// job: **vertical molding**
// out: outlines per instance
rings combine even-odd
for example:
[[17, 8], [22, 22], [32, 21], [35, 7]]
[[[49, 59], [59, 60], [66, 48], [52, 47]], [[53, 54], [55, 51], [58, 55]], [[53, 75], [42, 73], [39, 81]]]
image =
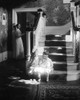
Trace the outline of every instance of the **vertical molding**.
[[31, 53], [31, 51], [30, 40], [31, 42], [30, 37], [31, 31], [27, 31], [26, 34], [26, 59], [30, 59]]
[[29, 31], [28, 34], [28, 49], [27, 47], [28, 51], [27, 54], [28, 52], [28, 56], [30, 59], [31, 53], [31, 49], [30, 42], [31, 40], [30, 39], [31, 31]]
[[[70, 4], [70, 8], [71, 12], [73, 12], [74, 19], [75, 25], [75, 27], [77, 23], [76, 12], [75, 2], [71, 2]], [[72, 29], [72, 35], [73, 47], [73, 55], [75, 55], [76, 43], [76, 30], [75, 32], [73, 28]], [[73, 25], [71, 26], [73, 27]], [[73, 23], [72, 22], [72, 24], [73, 24]]]
[[[79, 53], [78, 57], [79, 59], [79, 71], [80, 69], [80, 31], [78, 31], [78, 43]], [[80, 17], [80, 16], [79, 15], [79, 17]], [[79, 24], [80, 24], [80, 23], [79, 22]]]
[[7, 44], [8, 54], [8, 58], [12, 58], [12, 10], [9, 10], [8, 13], [8, 40]]
[[79, 27], [80, 25], [80, 20], [79, 16], [80, 18], [79, 13], [79, 6], [76, 7], [76, 11], [77, 17], [76, 15], [77, 19], [77, 27]]

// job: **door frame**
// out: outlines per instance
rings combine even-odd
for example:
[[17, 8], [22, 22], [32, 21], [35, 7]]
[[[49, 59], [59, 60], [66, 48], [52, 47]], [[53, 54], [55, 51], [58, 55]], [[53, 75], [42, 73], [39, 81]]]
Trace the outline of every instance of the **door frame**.
[[[18, 8], [12, 9], [12, 23], [18, 24], [17, 21], [18, 23], [17, 18], [17, 13], [20, 12], [37, 12], [38, 9], [41, 9], [45, 11], [45, 8], [41, 7], [37, 7], [33, 8]], [[30, 57], [31, 54], [30, 53], [31, 48], [30, 47], [30, 32], [28, 32], [28, 37], [27, 35], [28, 39], [27, 38], [28, 42], [27, 40], [29, 46], [27, 47], [29, 47], [28, 49], [29, 53], [28, 51], [28, 55], [25, 55]], [[35, 43], [34, 44], [35, 40], [35, 36], [33, 36], [33, 47]]]
[[12, 9], [12, 23], [18, 24], [17, 23], [17, 13], [20, 12], [31, 12], [29, 11], [34, 12], [38, 10], [36, 9], [40, 9], [40, 8], [44, 10], [46, 10], [42, 7], [37, 7], [33, 8], [18, 8]]

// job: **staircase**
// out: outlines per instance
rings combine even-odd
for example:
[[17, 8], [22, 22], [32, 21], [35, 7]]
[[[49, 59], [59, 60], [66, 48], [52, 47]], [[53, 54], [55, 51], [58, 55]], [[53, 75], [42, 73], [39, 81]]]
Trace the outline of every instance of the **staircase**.
[[50, 79], [53, 79], [54, 76], [58, 76], [59, 77], [63, 80], [71, 81], [76, 80], [78, 80], [79, 76], [78, 73], [79, 75], [78, 69], [77, 71], [78, 63], [74, 63], [75, 57], [73, 54], [73, 42], [71, 41], [66, 41], [66, 35], [60, 35], [46, 34], [45, 36], [45, 40], [43, 43], [41, 40], [40, 45], [41, 46], [43, 46], [45, 50], [47, 50], [49, 53], [49, 58], [51, 58], [53, 62], [54, 72], [50, 74]]

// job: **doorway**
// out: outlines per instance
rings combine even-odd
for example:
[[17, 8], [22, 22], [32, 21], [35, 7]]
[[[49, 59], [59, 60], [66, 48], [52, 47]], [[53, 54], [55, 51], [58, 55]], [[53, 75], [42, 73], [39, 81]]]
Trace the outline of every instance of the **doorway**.
[[[22, 36], [22, 40], [23, 40], [24, 51], [25, 55], [27, 55], [27, 52], [28, 50], [27, 49], [28, 49], [28, 47], [30, 47], [30, 55], [32, 53], [32, 49], [33, 49], [33, 29], [34, 29], [35, 25], [36, 22], [35, 21], [37, 20], [37, 12], [19, 12], [17, 13], [17, 23], [21, 24], [21, 32], [22, 32], [22, 34], [25, 34]], [[29, 28], [30, 33], [25, 32], [27, 31], [27, 28]], [[27, 39], [26, 36], [31, 40], [28, 41], [26, 40]], [[26, 34], [30, 34], [30, 36]], [[29, 43], [26, 43], [26, 42], [29, 42]], [[27, 45], [30, 45], [30, 46], [27, 46]], [[29, 43], [31, 43], [29, 44]], [[36, 20], [35, 20], [36, 19]]]
[[[18, 23], [21, 24], [21, 30], [22, 34], [24, 34], [22, 37], [24, 49], [24, 52], [25, 56], [28, 56], [27, 51], [29, 54], [30, 56], [32, 51], [34, 44], [33, 46], [34, 42], [33, 39], [34, 41], [33, 36], [34, 38], [33, 33], [33, 29], [35, 26], [36, 21], [35, 23], [36, 20], [37, 22], [37, 9], [40, 9], [38, 8], [23, 8], [25, 9], [21, 8], [23, 9], [20, 8], [18, 9], [13, 9], [12, 13], [13, 11], [12, 15], [13, 19], [12, 17], [12, 22], [16, 24]], [[26, 35], [29, 33], [26, 32], [26, 28], [28, 27], [32, 30], [28, 30], [30, 31], [30, 35]], [[28, 42], [27, 40], [28, 38]]]

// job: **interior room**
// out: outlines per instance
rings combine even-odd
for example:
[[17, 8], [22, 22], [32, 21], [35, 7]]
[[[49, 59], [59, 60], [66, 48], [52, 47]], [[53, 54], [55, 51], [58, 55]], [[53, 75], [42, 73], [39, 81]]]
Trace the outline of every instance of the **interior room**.
[[0, 0], [0, 100], [6, 100], [4, 99], [11, 100], [70, 100], [68, 99], [75, 100], [80, 100], [80, 0]]

